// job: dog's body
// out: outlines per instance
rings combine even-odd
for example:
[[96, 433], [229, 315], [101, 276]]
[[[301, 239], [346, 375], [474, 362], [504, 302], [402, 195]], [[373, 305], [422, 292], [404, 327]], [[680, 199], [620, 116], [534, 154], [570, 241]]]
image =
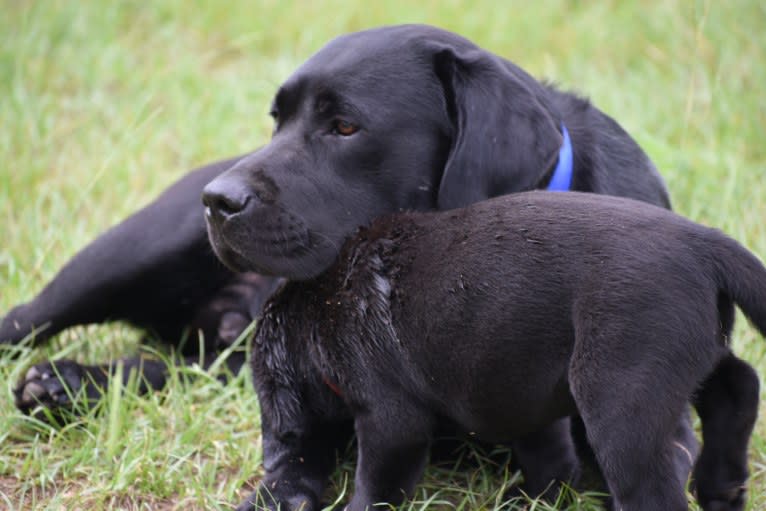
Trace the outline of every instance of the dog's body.
[[[633, 201], [582, 194], [532, 193], [497, 198], [450, 212], [396, 215], [377, 220], [346, 244], [337, 263], [313, 281], [291, 282], [269, 303], [255, 337], [254, 378], [261, 406], [265, 450], [278, 451], [309, 423], [329, 423], [353, 415], [359, 446], [355, 491], [347, 510], [360, 511], [377, 502], [399, 503], [421, 477], [434, 427], [446, 418], [477, 437], [498, 443], [525, 436], [566, 415], [580, 416], [618, 510], [686, 510], [684, 485], [673, 469], [673, 430], [692, 398], [700, 411], [705, 443], [694, 476], [700, 502], [705, 510], [743, 509], [747, 443], [758, 412], [757, 378], [752, 370], [728, 351], [735, 301], [761, 331], [766, 334], [766, 268], [732, 239], [657, 208]], [[708, 422], [707, 409], [715, 399], [720, 407], [735, 403], [737, 412], [716, 424]], [[737, 361], [741, 386], [716, 368]]]
[[[285, 86], [276, 106], [283, 106], [275, 139], [265, 150], [207, 165], [188, 174], [151, 204], [102, 235], [72, 259], [33, 301], [13, 308], [0, 322], [0, 342], [17, 343], [33, 332], [39, 343], [69, 326], [125, 319], [170, 343], [177, 343], [185, 328], [203, 332], [205, 360], [229, 346], [259, 310], [261, 304], [274, 287], [275, 280], [250, 273], [244, 278], [220, 265], [210, 249], [199, 199], [206, 184], [232, 167], [220, 195], [245, 190], [246, 175], [262, 165], [262, 175], [276, 179], [281, 191], [276, 206], [285, 206], [285, 196], [291, 192], [290, 215], [320, 223], [311, 236], [328, 241], [321, 259], [296, 266], [282, 247], [273, 247], [279, 261], [266, 271], [288, 277], [320, 272], [334, 257], [342, 239], [375, 216], [403, 209], [445, 209], [501, 194], [547, 187], [561, 142], [562, 122], [571, 134], [574, 157], [571, 189], [626, 196], [669, 207], [666, 189], [652, 162], [620, 126], [585, 100], [536, 81], [514, 65], [479, 48], [455, 34], [424, 26], [401, 26], [368, 31], [339, 38], [307, 62]], [[313, 121], [308, 102], [320, 100], [319, 91], [343, 96], [365, 120], [363, 144], [352, 154], [329, 152], [295, 136], [296, 121]], [[103, 367], [87, 367], [71, 362], [67, 374], [57, 374], [49, 363], [38, 364], [18, 388], [17, 404], [27, 411], [40, 402], [52, 407], [69, 405], [64, 387], [78, 388], [95, 378], [104, 385]], [[240, 251], [256, 253], [241, 239], [280, 235], [277, 214], [269, 218], [252, 218], [239, 232]], [[158, 387], [164, 383], [164, 364], [127, 359], [128, 368], [143, 368], [149, 382]], [[224, 253], [239, 242], [229, 239], [217, 244]], [[273, 169], [292, 168], [275, 177]], [[200, 346], [199, 342], [187, 342], [189, 350]], [[261, 194], [267, 180], [260, 178]]]

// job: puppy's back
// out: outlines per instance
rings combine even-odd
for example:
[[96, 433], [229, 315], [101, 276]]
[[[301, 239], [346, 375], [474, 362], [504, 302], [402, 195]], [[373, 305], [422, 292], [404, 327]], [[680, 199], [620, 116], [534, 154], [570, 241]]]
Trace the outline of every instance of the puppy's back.
[[[626, 349], [666, 351], [667, 338], [683, 339], [675, 345], [679, 353], [694, 352], [700, 346], [697, 339], [705, 339], [711, 360], [719, 355], [714, 335], [718, 328], [718, 288], [710, 247], [722, 235], [667, 211], [635, 201], [584, 194], [529, 193], [501, 197], [449, 212], [401, 214], [379, 219], [345, 244], [338, 262], [317, 280], [291, 284], [292, 291], [282, 304], [306, 330], [299, 337], [316, 341], [318, 363], [332, 380], [339, 382], [347, 399], [372, 376], [418, 396], [468, 430], [480, 432], [486, 440], [503, 440], [575, 410], [568, 379], [577, 331], [597, 323], [628, 335], [614, 335], [611, 342], [634, 339]], [[646, 326], [662, 329], [649, 335]]]
[[445, 212], [397, 214], [378, 219], [349, 242], [331, 274], [339, 274], [336, 280], [347, 283], [368, 272], [376, 273], [392, 291], [391, 307], [410, 332], [443, 332], [431, 339], [471, 330], [477, 337], [493, 338], [513, 324], [516, 331], [522, 326], [525, 333], [544, 339], [544, 331], [571, 334], [571, 309], [585, 293], [661, 293], [699, 281], [699, 286], [713, 286], [708, 245], [717, 231], [700, 226], [664, 209], [633, 200], [576, 193], [529, 192], [490, 199], [465, 208]]

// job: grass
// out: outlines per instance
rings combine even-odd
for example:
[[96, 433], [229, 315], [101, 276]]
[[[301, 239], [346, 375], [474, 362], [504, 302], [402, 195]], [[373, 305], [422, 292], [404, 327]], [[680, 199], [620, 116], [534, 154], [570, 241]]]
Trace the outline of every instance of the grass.
[[[271, 95], [286, 76], [331, 37], [348, 31], [389, 23], [426, 22], [457, 31], [534, 73], [586, 94], [637, 138], [666, 177], [677, 210], [695, 220], [721, 228], [766, 257], [766, 146], [763, 142], [766, 108], [763, 91], [766, 75], [766, 7], [759, 1], [570, 2], [553, 0], [537, 2], [422, 2], [386, 1], [373, 3], [273, 1], [189, 2], [170, 0], [147, 2], [1, 1], [0, 27], [0, 312], [31, 297], [73, 253], [102, 231], [146, 203], [192, 166], [255, 148], [268, 140], [270, 121], [266, 115]], [[68, 428], [53, 429], [17, 414], [12, 404], [11, 387], [31, 362], [47, 357], [69, 357], [88, 362], [117, 358], [136, 349], [138, 334], [122, 324], [74, 329], [38, 350], [20, 349], [16, 358], [2, 353], [0, 364], [0, 507], [11, 509], [229, 509], [243, 486], [258, 480], [260, 455], [257, 402], [244, 372], [225, 385], [193, 368], [175, 368], [171, 383], [164, 392], [139, 398], [132, 392], [110, 394], [101, 404], [103, 413], [88, 415]], [[500, 507], [502, 487], [516, 476], [486, 459], [471, 470], [431, 469], [408, 509], [494, 509]], [[751, 446], [750, 510], [766, 508], [766, 421], [762, 413]], [[736, 328], [735, 351], [765, 374], [766, 360], [763, 340], [742, 320]], [[333, 481], [338, 493], [353, 473], [347, 462]], [[581, 497], [570, 509], [590, 509]], [[535, 502], [528, 509], [554, 509]]]

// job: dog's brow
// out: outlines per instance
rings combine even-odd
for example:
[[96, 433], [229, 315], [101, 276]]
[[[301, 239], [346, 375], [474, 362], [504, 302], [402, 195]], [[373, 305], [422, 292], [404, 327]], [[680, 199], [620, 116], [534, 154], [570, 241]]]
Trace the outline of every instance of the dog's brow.
[[318, 97], [315, 104], [315, 109], [317, 113], [322, 114], [326, 114], [332, 107], [334, 102], [326, 98]]
[[285, 84], [280, 87], [275, 95], [273, 103], [281, 117], [285, 118], [291, 115], [298, 104], [298, 100], [304, 88], [304, 84], [301, 82], [294, 82], [289, 84]]
[[286, 98], [287, 93], [284, 88], [280, 88], [277, 92], [272, 102], [271, 108], [278, 111], [284, 105]]
[[337, 95], [333, 92], [327, 90], [323, 90], [318, 93], [314, 104], [314, 108], [316, 112], [320, 114], [324, 114], [328, 113], [331, 109], [336, 108], [339, 102], [338, 101]]
[[[317, 98], [321, 95], [321, 91], [315, 94], [310, 82], [303, 78], [289, 80], [280, 87], [274, 97], [274, 105], [281, 119], [287, 119], [296, 114], [298, 110], [302, 109], [304, 105], [316, 110], [317, 106]], [[331, 101], [326, 110], [337, 108], [337, 103]], [[332, 99], [331, 95], [328, 99]]]
[[358, 117], [362, 116], [360, 110], [351, 102], [336, 91], [324, 89], [318, 92], [314, 103], [314, 108], [315, 112], [321, 115], [326, 115], [330, 114], [339, 115], [352, 115]]

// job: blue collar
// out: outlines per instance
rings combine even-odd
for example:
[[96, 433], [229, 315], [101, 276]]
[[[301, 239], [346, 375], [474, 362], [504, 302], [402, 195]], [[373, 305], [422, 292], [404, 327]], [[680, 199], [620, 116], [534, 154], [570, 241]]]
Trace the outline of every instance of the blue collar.
[[552, 176], [549, 184], [546, 189], [548, 191], [569, 191], [571, 187], [573, 167], [573, 154], [571, 142], [568, 132], [562, 121], [561, 125], [563, 140], [559, 153], [558, 162]]

